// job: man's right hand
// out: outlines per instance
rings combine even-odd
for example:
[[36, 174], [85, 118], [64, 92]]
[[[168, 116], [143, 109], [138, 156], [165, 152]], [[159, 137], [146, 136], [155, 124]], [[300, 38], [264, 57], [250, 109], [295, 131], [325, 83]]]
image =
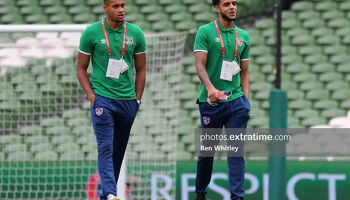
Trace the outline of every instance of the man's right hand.
[[91, 107], [94, 107], [95, 94], [92, 94], [92, 95], [88, 97], [91, 103]]
[[209, 89], [208, 92], [208, 97], [211, 103], [218, 103], [220, 101], [219, 96], [220, 91], [218, 90], [214, 87], [213, 87]]

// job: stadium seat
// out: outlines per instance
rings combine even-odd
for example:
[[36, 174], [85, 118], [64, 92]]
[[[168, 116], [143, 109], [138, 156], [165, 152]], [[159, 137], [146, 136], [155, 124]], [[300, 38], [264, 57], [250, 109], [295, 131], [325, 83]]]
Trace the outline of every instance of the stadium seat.
[[195, 13], [206, 12], [211, 11], [211, 7], [209, 5], [205, 4], [197, 4], [189, 6], [188, 10], [190, 11], [188, 12]]
[[191, 160], [192, 160], [193, 156], [192, 154], [186, 151], [180, 151], [176, 152], [177, 159], [176, 157], [176, 159], [180, 161]]
[[[291, 59], [290, 61], [287, 66], [287, 67], [286, 71], [291, 74], [296, 74], [306, 72], [306, 73], [309, 72], [309, 65], [304, 64], [300, 61], [298, 61], [296, 60], [294, 64], [292, 64], [293, 62]], [[284, 61], [282, 62], [286, 64], [288, 63], [286, 63]], [[290, 57], [290, 58], [294, 58], [292, 57], [294, 56]], [[281, 59], [283, 60], [283, 58]]]
[[320, 37], [326, 35], [334, 35], [334, 30], [330, 29], [326, 27], [316, 27], [312, 30], [311, 31], [311, 35], [315, 37]]
[[336, 44], [329, 46], [326, 48], [324, 48], [324, 52], [327, 56], [331, 56], [339, 54], [345, 54], [347, 53], [347, 49], [346, 46], [344, 46], [339, 44]]
[[[93, 160], [93, 161], [97, 160], [98, 154], [97, 156], [97, 151], [95, 152], [91, 152], [87, 153], [86, 158], [85, 156], [85, 160]], [[137, 159], [136, 157], [135, 159]]]
[[324, 85], [322, 83], [314, 81], [308, 81], [301, 83], [300, 88], [301, 90], [306, 91], [319, 90], [324, 88]]
[[58, 154], [56, 152], [50, 151], [41, 151], [37, 153], [36, 153], [34, 157], [34, 160], [47, 161], [54, 161], [58, 159]]
[[340, 89], [340, 88], [345, 90], [349, 88], [349, 84], [341, 80], [338, 80], [328, 83], [326, 89], [331, 91], [335, 91]]
[[350, 2], [346, 1], [343, 1], [345, 2], [340, 3], [339, 7], [340, 9], [341, 10], [346, 11], [350, 11]]
[[[95, 135], [93, 134], [86, 134], [82, 135], [76, 139], [76, 143], [80, 145], [81, 145], [85, 146], [84, 145], [92, 143], [96, 143]], [[131, 143], [139, 143], [143, 142], [144, 138], [142, 137], [132, 137], [132, 139], [130, 141]], [[135, 139], [134, 138], [140, 138], [138, 142], [135, 142]]]
[[314, 116], [312, 117], [307, 117], [303, 120], [302, 120], [301, 124], [306, 127], [307, 127], [317, 124], [326, 124], [327, 122], [327, 120], [326, 119]]
[[312, 105], [310, 101], [299, 99], [295, 99], [297, 100], [290, 101], [288, 105], [288, 109], [289, 108], [293, 110], [302, 110], [311, 109], [312, 107]]
[[297, 17], [298, 17], [298, 19], [302, 20], [302, 21], [310, 19], [316, 19], [320, 17], [320, 13], [313, 10], [307, 10], [300, 12]]
[[41, 126], [45, 128], [50, 127], [60, 126], [64, 126], [64, 122], [63, 118], [57, 117], [53, 117], [51, 118], [47, 118], [42, 120], [41, 122]]
[[293, 37], [292, 41], [291, 39], [291, 44], [298, 46], [299, 45], [305, 46], [306, 45], [313, 45], [314, 43], [314, 38], [312, 36], [306, 35], [301, 35]]
[[338, 107], [338, 103], [336, 101], [328, 100], [323, 100], [315, 102], [314, 107], [314, 108], [319, 109], [323, 109], [321, 110], [328, 109], [336, 109]]
[[64, 127], [66, 126], [52, 126], [54, 127], [47, 128], [46, 133], [46, 134], [51, 136], [58, 135], [67, 135], [71, 134], [71, 132], [70, 128]]
[[41, 126], [35, 125], [31, 125], [33, 126], [26, 126], [21, 128], [20, 131], [20, 135], [25, 136], [35, 135], [39, 135], [43, 134], [43, 131]]
[[8, 155], [7, 160], [10, 161], [30, 161], [34, 158], [33, 157], [29, 152], [23, 151], [15, 151], [17, 152], [13, 152]]
[[50, 23], [57, 24], [61, 23], [64, 24], [69, 24], [73, 22], [71, 16], [65, 14], [59, 13], [51, 16], [49, 16], [49, 19]]
[[55, 6], [59, 6], [61, 2], [54, 0], [40, 0], [39, 3], [40, 6], [44, 7]]
[[[87, 5], [92, 6], [97, 6], [97, 5], [101, 6], [102, 9], [101, 2], [98, 0], [87, 0], [86, 3]], [[127, 4], [127, 6], [131, 6], [129, 5]], [[127, 3], [129, 3], [128, 1]]]
[[312, 65], [312, 64], [323, 63], [327, 63], [328, 61], [327, 57], [326, 57], [322, 54], [312, 54], [305, 57], [305, 63]]
[[298, 88], [298, 84], [294, 82], [288, 81], [282, 81], [281, 84], [281, 88], [284, 90], [296, 90]]
[[27, 150], [27, 145], [21, 143], [19, 144], [9, 143], [11, 144], [6, 144], [4, 148], [3, 147], [3, 152], [7, 153], [20, 152], [26, 152]]
[[340, 42], [340, 38], [336, 37], [333, 36], [335, 35], [322, 35], [324, 36], [320, 36], [317, 40], [317, 44], [322, 45], [331, 46], [329, 45], [339, 44]]
[[197, 28], [197, 24], [195, 22], [191, 21], [184, 21], [176, 23], [175, 28], [177, 29], [175, 30], [182, 31], [191, 30]]
[[312, 45], [309, 45], [305, 46], [301, 46], [299, 49], [299, 54], [303, 56], [311, 55], [316, 54], [321, 54], [323, 51], [321, 47], [320, 46]]
[[53, 135], [51, 141], [51, 142], [53, 145], [57, 145], [67, 143], [73, 143], [74, 139], [72, 136], [68, 135]]
[[268, 30], [274, 28], [275, 24], [273, 20], [269, 19], [262, 19], [255, 22], [255, 28], [264, 30]]
[[339, 64], [348, 63], [350, 62], [350, 58], [348, 54], [346, 53], [343, 54], [333, 55], [330, 60], [333, 64], [337, 65]]
[[177, 13], [181, 12], [185, 10], [187, 10], [187, 9], [184, 5], [178, 4], [175, 4], [171, 5], [165, 7], [165, 12], [169, 14]]
[[328, 119], [336, 117], [345, 115], [346, 113], [343, 109], [331, 108], [327, 109], [326, 109], [321, 112], [321, 117], [328, 118]]
[[310, 18], [312, 19], [307, 19], [303, 22], [302, 27], [303, 25], [303, 28], [307, 29], [312, 30], [316, 28], [323, 27], [325, 26], [325, 22], [321, 19], [317, 18]]
[[320, 2], [316, 2], [315, 9], [315, 10], [319, 11], [323, 12], [321, 11], [326, 11], [328, 12], [330, 10], [337, 10], [338, 8], [338, 4], [336, 2], [328, 1], [322, 1]]
[[[295, 46], [283, 45], [282, 48], [282, 55], [293, 55], [297, 54], [297, 48], [293, 47]], [[253, 50], [254, 49], [251, 49], [251, 53]]]
[[349, 27], [350, 25], [350, 24], [349, 20], [341, 18], [337, 18], [339, 19], [334, 19], [329, 21], [328, 24], [329, 27], [332, 28], [338, 28]]
[[314, 8], [314, 4], [311, 2], [303, 1], [299, 1], [301, 2], [297, 2], [293, 3], [292, 8], [291, 6], [291, 10], [301, 12], [299, 11], [313, 10]]
[[300, 73], [302, 74], [298, 74], [294, 76], [294, 80], [299, 83], [302, 82], [311, 81], [315, 81], [317, 80], [317, 76], [315, 74], [307, 73]]
[[73, 21], [76, 23], [85, 23], [89, 24], [90, 23], [94, 23], [97, 19], [97, 17], [89, 13], [81, 13], [83, 14], [78, 14], [73, 17]]
[[345, 100], [341, 102], [340, 106], [343, 110], [344, 109], [350, 110], [350, 101], [349, 100]]
[[[160, 19], [168, 19], [169, 17], [168, 15], [162, 12], [157, 12], [159, 13], [154, 13], [147, 16], [147, 21], [152, 22], [158, 21]], [[128, 20], [130, 20], [130, 14], [128, 17]], [[142, 18], [144, 17], [142, 15], [138, 15]], [[130, 21], [137, 21], [133, 19], [133, 20]], [[172, 21], [174, 21], [173, 19]]]
[[270, 83], [258, 82], [254, 82], [256, 83], [252, 83], [250, 86], [250, 90], [253, 92], [258, 92], [264, 90], [270, 90], [272, 89], [272, 85]]
[[339, 91], [335, 91], [332, 96], [332, 99], [340, 101], [348, 100], [350, 96], [350, 91], [348, 90], [337, 90]]
[[34, 154], [35, 154], [42, 151], [53, 151], [53, 145], [49, 143], [37, 143], [35, 144], [30, 146], [30, 152]]
[[304, 98], [304, 93], [302, 91], [296, 90], [288, 90], [288, 94], [287, 92], [288, 98], [290, 100], [299, 100]]
[[327, 12], [325, 12], [322, 14], [322, 18], [325, 20], [331, 20], [339, 18], [344, 18], [344, 13], [340, 12], [337, 10], [327, 10]]
[[254, 128], [268, 128], [269, 119], [266, 117], [252, 117], [249, 121], [249, 125], [253, 127]]
[[306, 99], [313, 101], [329, 99], [330, 95], [329, 92], [323, 89], [319, 89], [315, 90], [312, 90], [307, 92], [306, 97]]
[[179, 22], [187, 20], [191, 20], [192, 19], [192, 15], [188, 13], [184, 13], [182, 12], [180, 13], [176, 13], [172, 14], [170, 18], [171, 20], [171, 21], [175, 22]]
[[85, 159], [85, 157], [84, 153], [78, 150], [71, 150], [66, 152], [65, 152], [60, 155], [60, 160], [68, 161], [72, 161], [83, 160]]

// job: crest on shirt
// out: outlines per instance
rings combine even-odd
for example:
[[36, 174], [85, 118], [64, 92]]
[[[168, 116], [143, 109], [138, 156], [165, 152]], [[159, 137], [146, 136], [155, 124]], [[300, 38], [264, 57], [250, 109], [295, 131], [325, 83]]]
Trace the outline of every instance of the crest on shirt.
[[210, 117], [207, 116], [203, 116], [203, 122], [206, 126], [207, 125], [210, 123]]
[[101, 116], [103, 113], [103, 108], [101, 107], [99, 107], [95, 109], [96, 114], [97, 116]]
[[238, 45], [241, 47], [243, 44], [243, 39], [242, 38], [238, 38]]
[[216, 42], [220, 42], [220, 38], [218, 37], [216, 37], [215, 40]]
[[102, 39], [100, 40], [102, 44], [106, 44], [106, 39]]
[[129, 46], [133, 45], [133, 38], [131, 37], [126, 37], [126, 44]]

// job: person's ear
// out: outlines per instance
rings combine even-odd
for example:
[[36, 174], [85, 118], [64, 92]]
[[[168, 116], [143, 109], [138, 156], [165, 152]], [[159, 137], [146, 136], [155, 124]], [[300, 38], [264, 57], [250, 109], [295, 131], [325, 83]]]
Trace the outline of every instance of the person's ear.
[[215, 5], [215, 8], [217, 12], [218, 14], [220, 10], [219, 8], [219, 5]]

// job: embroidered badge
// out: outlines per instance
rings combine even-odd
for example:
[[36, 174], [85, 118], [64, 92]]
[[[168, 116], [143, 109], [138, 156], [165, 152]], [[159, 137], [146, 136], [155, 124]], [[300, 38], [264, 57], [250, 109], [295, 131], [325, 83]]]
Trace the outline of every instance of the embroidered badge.
[[203, 122], [206, 126], [207, 125], [210, 123], [210, 117], [207, 116], [203, 116]]
[[238, 45], [241, 47], [243, 44], [243, 39], [242, 38], [238, 38]]
[[133, 44], [133, 38], [131, 37], [126, 37], [126, 43], [129, 47], [130, 46]]
[[103, 113], [103, 108], [101, 107], [99, 107], [95, 109], [96, 114], [97, 116], [101, 116]]

